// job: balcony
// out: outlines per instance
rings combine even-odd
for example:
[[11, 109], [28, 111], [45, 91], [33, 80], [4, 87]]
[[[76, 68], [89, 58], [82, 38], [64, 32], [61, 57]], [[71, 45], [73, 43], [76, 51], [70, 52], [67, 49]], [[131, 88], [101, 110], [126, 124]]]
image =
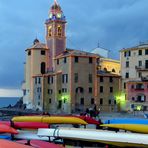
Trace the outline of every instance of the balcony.
[[135, 69], [138, 71], [148, 71], [148, 67], [144, 66], [135, 66]]
[[148, 82], [148, 76], [144, 77], [142, 75], [141, 80], [141, 81], [146, 82]]

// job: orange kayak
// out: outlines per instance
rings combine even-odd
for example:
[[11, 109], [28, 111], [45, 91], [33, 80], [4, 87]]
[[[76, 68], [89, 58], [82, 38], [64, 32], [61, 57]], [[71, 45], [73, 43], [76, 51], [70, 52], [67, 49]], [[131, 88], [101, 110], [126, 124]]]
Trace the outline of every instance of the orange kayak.
[[0, 133], [7, 133], [14, 134], [18, 134], [17, 130], [16, 130], [13, 128], [9, 126], [4, 124], [0, 124]]
[[0, 139], [0, 148], [32, 148], [34, 147], [24, 145], [17, 143], [6, 140], [4, 140]]

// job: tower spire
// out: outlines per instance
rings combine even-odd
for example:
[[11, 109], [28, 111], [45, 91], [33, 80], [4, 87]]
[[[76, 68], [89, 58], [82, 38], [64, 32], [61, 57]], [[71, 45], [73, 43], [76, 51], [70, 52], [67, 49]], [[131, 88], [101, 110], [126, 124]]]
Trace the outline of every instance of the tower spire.
[[57, 4], [58, 6], [58, 4], [57, 0], [54, 0], [54, 4]]

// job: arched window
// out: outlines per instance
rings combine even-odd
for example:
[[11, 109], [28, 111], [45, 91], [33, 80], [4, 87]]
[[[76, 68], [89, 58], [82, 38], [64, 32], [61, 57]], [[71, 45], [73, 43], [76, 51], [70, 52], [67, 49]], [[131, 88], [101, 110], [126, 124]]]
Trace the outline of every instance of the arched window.
[[84, 93], [84, 89], [81, 87], [77, 87], [76, 89], [76, 93]]
[[46, 65], [45, 62], [42, 62], [41, 65], [41, 74], [45, 74]]
[[48, 37], [51, 37], [52, 35], [52, 27], [50, 25], [48, 28]]
[[62, 27], [60, 26], [58, 26], [57, 30], [58, 36], [62, 36]]
[[115, 69], [111, 69], [113, 70], [111, 71], [115, 73], [116, 72]]
[[104, 68], [104, 71], [107, 72], [107, 68]]

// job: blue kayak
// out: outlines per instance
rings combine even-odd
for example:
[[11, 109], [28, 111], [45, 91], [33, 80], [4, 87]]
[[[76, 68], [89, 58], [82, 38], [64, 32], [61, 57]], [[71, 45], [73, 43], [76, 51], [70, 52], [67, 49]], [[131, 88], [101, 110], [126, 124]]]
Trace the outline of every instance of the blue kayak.
[[11, 140], [11, 136], [5, 135], [0, 135], [0, 139], [4, 139]]
[[106, 124], [148, 124], [148, 120], [146, 119], [136, 119], [132, 118], [134, 119], [130, 118], [124, 118], [126, 119], [121, 118], [123, 119], [113, 119], [107, 120], [103, 123]]

